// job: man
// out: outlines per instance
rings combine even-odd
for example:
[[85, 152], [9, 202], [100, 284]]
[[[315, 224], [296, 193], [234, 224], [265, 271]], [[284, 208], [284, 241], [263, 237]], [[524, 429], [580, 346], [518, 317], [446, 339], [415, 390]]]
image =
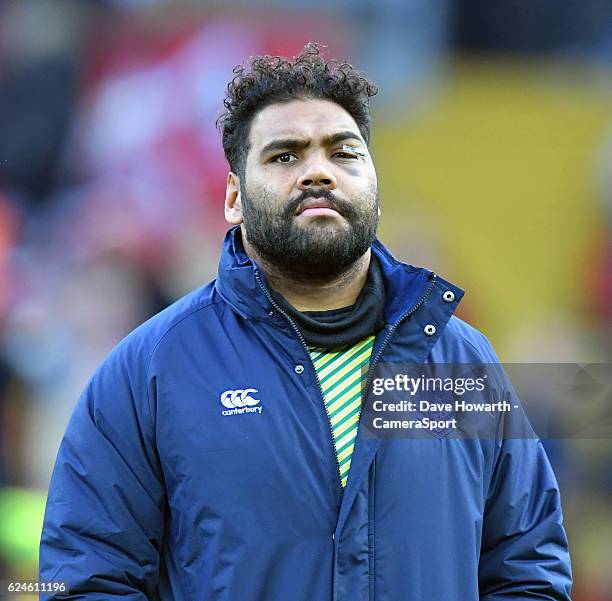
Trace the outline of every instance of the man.
[[137, 329], [114, 350], [93, 377], [77, 405], [60, 448], [50, 488], [41, 544], [40, 579], [67, 582], [71, 593], [58, 599], [158, 599], [180, 601], [456, 601], [510, 599], [569, 599], [571, 577], [557, 484], [538, 439], [462, 440], [444, 432], [390, 440], [367, 436], [360, 422], [363, 378], [369, 366], [393, 362], [425, 364], [497, 362], [485, 337], [452, 314], [464, 292], [429, 271], [398, 263], [375, 237], [379, 211], [377, 176], [369, 151], [369, 99], [377, 89], [349, 65], [324, 61], [315, 45], [308, 45], [295, 60], [257, 56], [229, 83], [221, 127], [229, 168], [224, 212], [230, 225], [215, 281], [185, 297]]

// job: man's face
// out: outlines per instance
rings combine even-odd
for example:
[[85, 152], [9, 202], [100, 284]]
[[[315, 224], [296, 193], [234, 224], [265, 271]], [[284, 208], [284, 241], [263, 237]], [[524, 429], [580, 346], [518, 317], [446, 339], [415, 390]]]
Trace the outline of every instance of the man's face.
[[363, 255], [374, 241], [378, 222], [378, 188], [375, 170], [366, 145], [353, 118], [340, 106], [330, 101], [309, 99], [273, 104], [263, 109], [254, 117], [250, 132], [250, 146], [240, 187], [239, 203], [242, 211], [243, 228], [248, 241], [261, 256], [276, 266], [296, 275], [316, 277], [337, 275]]

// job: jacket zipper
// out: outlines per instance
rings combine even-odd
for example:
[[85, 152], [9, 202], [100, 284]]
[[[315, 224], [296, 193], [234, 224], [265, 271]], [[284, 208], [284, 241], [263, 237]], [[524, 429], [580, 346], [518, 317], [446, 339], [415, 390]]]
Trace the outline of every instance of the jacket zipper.
[[[364, 393], [368, 390], [374, 369], [389, 341], [401, 323], [413, 314], [424, 302], [435, 285], [437, 274], [432, 272], [430, 276], [431, 281], [423, 294], [420, 298], [410, 310], [400, 316], [400, 318], [393, 323], [374, 358], [370, 363], [365, 387], [363, 389]], [[363, 396], [362, 398], [357, 423], [360, 424], [363, 405]]]
[[342, 499], [343, 492], [343, 488], [340, 476], [340, 468], [331, 424], [325, 403], [324, 396], [320, 380], [313, 362], [305, 340], [301, 332], [289, 315], [278, 306], [261, 280], [258, 270], [255, 270], [255, 277], [260, 287], [273, 307], [288, 321], [301, 343], [305, 351], [315, 376], [317, 382], [320, 398], [323, 404], [323, 408], [325, 412], [327, 422], [336, 464], [336, 474], [340, 499]]
[[[336, 472], [340, 495], [342, 497], [344, 490], [340, 476], [340, 470], [332, 428], [328, 413], [325, 404], [324, 396], [320, 380], [304, 339], [302, 334], [288, 314], [282, 310], [274, 300], [260, 278], [258, 270], [255, 270], [255, 277], [260, 287], [271, 304], [289, 323], [300, 341], [305, 351], [313, 371], [318, 385], [319, 393], [325, 411], [337, 469]], [[367, 392], [374, 369], [387, 345], [397, 329], [402, 322], [416, 312], [420, 306], [424, 303], [436, 283], [437, 274], [432, 272], [430, 277], [431, 281], [428, 285], [426, 290], [417, 302], [395, 322], [389, 330], [375, 357], [370, 363], [366, 385], [364, 389]], [[363, 404], [363, 398], [359, 412], [357, 423], [360, 423]]]
[[[431, 281], [428, 285], [424, 293], [411, 309], [399, 317], [389, 330], [375, 357], [370, 363], [365, 389], [367, 391], [370, 384], [371, 378], [373, 371], [389, 341], [401, 323], [417, 311], [420, 306], [424, 303], [431, 291], [434, 287], [437, 279], [437, 274], [432, 272], [430, 276]], [[359, 414], [359, 420], [361, 417], [361, 408]]]

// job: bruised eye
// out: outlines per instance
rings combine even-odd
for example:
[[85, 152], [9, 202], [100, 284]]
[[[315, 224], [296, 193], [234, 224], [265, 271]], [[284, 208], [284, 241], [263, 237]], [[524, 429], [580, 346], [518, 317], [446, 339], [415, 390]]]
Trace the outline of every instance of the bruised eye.
[[281, 163], [285, 164], [290, 163], [297, 159], [296, 155], [292, 153], [282, 153], [272, 158], [272, 162]]
[[336, 152], [333, 156], [338, 158], [341, 159], [356, 160], [360, 158], [358, 154], [354, 152], [341, 151], [340, 152]]
[[343, 144], [340, 151], [336, 152], [333, 156], [336, 156], [341, 159], [351, 160], [364, 159], [366, 158], [366, 153], [361, 148], [357, 148], [352, 145], [348, 144]]

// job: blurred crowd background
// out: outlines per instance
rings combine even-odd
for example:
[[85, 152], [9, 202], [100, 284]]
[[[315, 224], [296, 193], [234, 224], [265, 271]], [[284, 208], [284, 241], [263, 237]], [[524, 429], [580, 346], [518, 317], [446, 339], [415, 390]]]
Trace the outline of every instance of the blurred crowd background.
[[[348, 60], [368, 72], [381, 88], [373, 103], [373, 153], [380, 179], [382, 202], [381, 239], [405, 262], [427, 266], [467, 290], [459, 315], [488, 334], [503, 362], [609, 363], [612, 353], [612, 7], [610, 0], [345, 0], [194, 1], [134, 0], [4, 0], [0, 2], [0, 578], [36, 578], [38, 548], [46, 491], [60, 440], [80, 390], [104, 356], [131, 329], [190, 290], [214, 277], [225, 225], [222, 209], [227, 168], [215, 123], [233, 67], [255, 53], [294, 55], [311, 39], [326, 45], [328, 55]], [[612, 442], [608, 434], [545, 441], [560, 484], [575, 576], [574, 601], [612, 601]], [[611, 425], [612, 390], [606, 391], [601, 423]]]

